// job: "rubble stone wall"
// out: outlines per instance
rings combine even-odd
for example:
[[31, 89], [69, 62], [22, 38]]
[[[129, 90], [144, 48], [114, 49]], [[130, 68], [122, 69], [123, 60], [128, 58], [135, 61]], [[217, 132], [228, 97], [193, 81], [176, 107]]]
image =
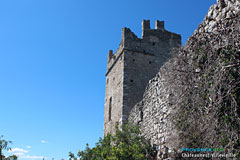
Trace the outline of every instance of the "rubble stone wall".
[[[174, 127], [170, 118], [172, 113], [176, 110], [174, 108], [171, 104], [178, 100], [176, 98], [176, 94], [180, 94], [181, 91], [177, 91], [177, 87], [175, 85], [175, 91], [173, 86], [171, 86], [167, 80], [167, 76], [169, 75], [169, 70], [172, 66], [176, 65], [173, 57], [165, 65], [161, 67], [159, 72], [149, 83], [145, 91], [143, 98], [140, 102], [135, 105], [131, 112], [128, 120], [136, 124], [140, 125], [143, 134], [146, 138], [150, 140], [153, 145], [156, 145], [159, 151], [163, 151], [171, 153], [172, 149], [178, 145], [178, 134]], [[226, 46], [230, 45], [235, 47], [240, 46], [240, 24], [239, 20], [240, 10], [240, 0], [218, 0], [216, 4], [212, 5], [203, 21], [198, 28], [194, 33], [188, 40], [186, 45], [181, 48], [190, 54], [194, 49], [194, 41], [207, 41], [216, 49]], [[159, 156], [164, 158], [164, 154]], [[178, 52], [181, 54], [181, 51]], [[168, 148], [168, 151], [165, 149]]]

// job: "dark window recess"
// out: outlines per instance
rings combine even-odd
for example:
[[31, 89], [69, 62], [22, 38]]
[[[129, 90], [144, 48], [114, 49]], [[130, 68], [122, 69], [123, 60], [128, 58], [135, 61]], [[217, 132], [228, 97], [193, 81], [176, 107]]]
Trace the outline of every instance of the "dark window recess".
[[143, 119], [143, 111], [140, 111], [140, 116], [142, 122]]
[[130, 80], [130, 82], [133, 82], [133, 80]]
[[113, 82], [115, 79], [115, 77], [113, 77]]
[[134, 62], [135, 60], [136, 59], [131, 60]]
[[153, 62], [149, 61], [149, 65], [150, 64]]
[[108, 78], [107, 81], [107, 85], [109, 81], [109, 80]]
[[138, 122], [139, 125], [142, 121], [143, 123], [143, 112], [142, 109], [139, 113], [140, 118]]
[[155, 44], [153, 41], [152, 45], [154, 46]]
[[112, 107], [112, 97], [110, 97], [109, 104], [109, 115], [108, 120], [111, 121], [111, 117]]

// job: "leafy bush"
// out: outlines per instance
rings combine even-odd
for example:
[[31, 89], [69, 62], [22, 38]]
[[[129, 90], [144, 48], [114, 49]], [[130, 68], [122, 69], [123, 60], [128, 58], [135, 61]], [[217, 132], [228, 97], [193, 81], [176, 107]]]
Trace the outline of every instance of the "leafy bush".
[[[120, 130], [118, 125], [116, 125], [116, 130], [115, 134], [107, 134], [104, 138], [100, 138], [95, 147], [91, 148], [89, 148], [88, 143], [85, 150], [81, 151], [79, 151], [77, 155], [80, 159], [81, 160], [144, 160], [148, 159], [151, 160], [155, 156], [155, 152], [150, 143], [146, 140], [144, 138], [141, 134], [139, 127], [135, 126], [131, 124], [125, 124], [120, 127]], [[70, 152], [69, 155], [70, 159], [76, 159], [76, 158], [73, 153]]]

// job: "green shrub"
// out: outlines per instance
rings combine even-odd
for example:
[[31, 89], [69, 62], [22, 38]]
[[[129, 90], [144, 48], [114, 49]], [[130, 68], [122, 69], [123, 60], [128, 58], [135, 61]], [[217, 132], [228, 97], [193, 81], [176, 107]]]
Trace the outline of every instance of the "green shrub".
[[[104, 138], [100, 138], [95, 147], [91, 148], [90, 149], [87, 143], [86, 149], [82, 151], [80, 150], [77, 155], [80, 159], [81, 160], [144, 160], [148, 159], [151, 160], [155, 156], [155, 152], [153, 148], [148, 141], [144, 139], [144, 138], [141, 134], [139, 127], [131, 124], [125, 124], [120, 127], [120, 130], [118, 125], [116, 125], [116, 130], [115, 134], [107, 134]], [[70, 159], [75, 158], [73, 154], [71, 152], [69, 153]]]

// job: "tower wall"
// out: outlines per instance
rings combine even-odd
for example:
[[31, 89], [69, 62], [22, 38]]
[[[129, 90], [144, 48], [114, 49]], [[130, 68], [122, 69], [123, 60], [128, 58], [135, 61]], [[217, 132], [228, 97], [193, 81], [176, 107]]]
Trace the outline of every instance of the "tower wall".
[[[106, 75], [106, 79], [105, 100], [104, 121], [104, 133], [113, 132], [115, 127], [115, 123], [117, 122], [121, 122], [122, 113], [123, 95], [123, 73], [124, 67], [123, 56], [123, 52], [121, 46], [114, 55], [113, 54], [111, 58], [109, 58], [108, 65], [108, 69]], [[108, 54], [111, 54], [111, 50], [110, 53]]]
[[[144, 20], [142, 24], [142, 38], [138, 38], [129, 28], [122, 28], [122, 39], [119, 48], [113, 55], [111, 51], [108, 56], [108, 61], [106, 77], [106, 89], [105, 102], [104, 125], [104, 134], [114, 131], [114, 126], [117, 121], [121, 124], [128, 118], [129, 113], [136, 103], [137, 103], [143, 99], [143, 94], [148, 83], [157, 73], [162, 65], [169, 59], [171, 49], [181, 46], [181, 36], [177, 34], [168, 31], [164, 29], [164, 22], [156, 21], [156, 29], [150, 29], [150, 20]], [[111, 98], [112, 97], [111, 104], [109, 103]]]

